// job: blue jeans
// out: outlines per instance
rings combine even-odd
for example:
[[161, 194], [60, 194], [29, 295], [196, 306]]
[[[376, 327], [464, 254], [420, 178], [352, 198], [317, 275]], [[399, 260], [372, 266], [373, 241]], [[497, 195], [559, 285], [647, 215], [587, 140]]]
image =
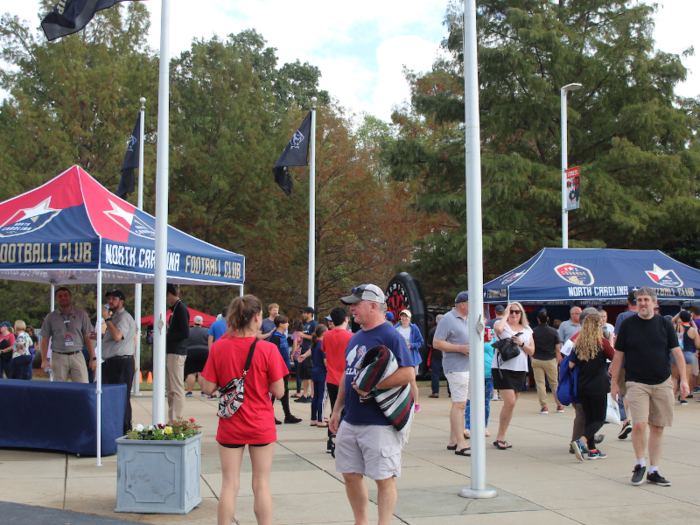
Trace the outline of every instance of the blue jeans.
[[11, 375], [14, 379], [29, 380], [31, 379], [30, 372], [31, 374], [31, 367], [32, 359], [31, 355], [25, 355], [13, 358], [11, 362], [12, 366], [12, 370]]
[[311, 407], [311, 421], [316, 421], [319, 423], [324, 423], [324, 408], [326, 403], [327, 397], [326, 383], [324, 379], [323, 381], [313, 381], [313, 385], [314, 389]]
[[4, 378], [3, 377], [3, 372], [4, 372], [7, 379], [11, 378], [12, 361], [10, 360], [6, 361], [2, 360], [4, 361], [0, 361], [0, 379]]
[[431, 390], [433, 394], [438, 394], [440, 387], [439, 380], [440, 382], [440, 376], [442, 373], [442, 359], [435, 359], [434, 356], [431, 360]]
[[[485, 378], [484, 384], [485, 386], [485, 427], [488, 428], [488, 422], [490, 414], [490, 401], [492, 396], [493, 390], [493, 378]], [[465, 408], [465, 429], [470, 429], [470, 400], [467, 400], [467, 404]]]

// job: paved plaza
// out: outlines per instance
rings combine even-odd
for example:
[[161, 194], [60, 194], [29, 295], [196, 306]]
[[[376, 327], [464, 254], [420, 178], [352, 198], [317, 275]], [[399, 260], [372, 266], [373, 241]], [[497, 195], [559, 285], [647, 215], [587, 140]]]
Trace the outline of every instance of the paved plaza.
[[[700, 515], [698, 484], [700, 477], [700, 404], [692, 400], [688, 406], [676, 406], [674, 426], [665, 432], [665, 447], [660, 472], [674, 484], [666, 488], [645, 484], [636, 488], [629, 483], [634, 462], [631, 440], [616, 440], [619, 427], [604, 425], [605, 442], [599, 447], [608, 454], [607, 459], [580, 463], [568, 451], [574, 411], [567, 407], [564, 414], [558, 414], [550, 403], [550, 415], [541, 415], [534, 390], [522, 394], [507, 438], [514, 448], [503, 452], [490, 445], [495, 438], [486, 439], [487, 483], [498, 491], [498, 497], [490, 500], [469, 500], [458, 497], [459, 489], [470, 486], [470, 460], [447, 451], [449, 402], [443, 387], [440, 399], [428, 399], [429, 389], [422, 388], [419, 412], [403, 455], [403, 475], [397, 482], [400, 493], [393, 523], [417, 525], [491, 525], [570, 524], [621, 525], [626, 523], [663, 525], [693, 523]], [[216, 507], [222, 481], [215, 436], [216, 426], [215, 403], [196, 395], [186, 399], [186, 417], [195, 417], [203, 426], [201, 495], [204, 501], [188, 515], [145, 515], [116, 513], [116, 456], [103, 458], [103, 467], [95, 467], [95, 458], [15, 449], [0, 449], [0, 500], [22, 505], [0, 504], [0, 523], [18, 523], [115, 525], [127, 522], [194, 525], [216, 523]], [[309, 426], [310, 405], [292, 403], [292, 412], [306, 419], [298, 425], [280, 425], [271, 482], [276, 524], [329, 524], [350, 525], [354, 524], [341, 476], [334, 471], [334, 460], [325, 451], [326, 431]], [[237, 506], [237, 519], [241, 525], [255, 524], [249, 460], [244, 459], [241, 490]], [[152, 396], [149, 392], [133, 400], [135, 421], [147, 424], [151, 419]], [[495, 436], [501, 402], [492, 402], [490, 429]], [[370, 520], [376, 520], [376, 491], [370, 482]], [[276, 403], [277, 418], [282, 419], [282, 404]]]

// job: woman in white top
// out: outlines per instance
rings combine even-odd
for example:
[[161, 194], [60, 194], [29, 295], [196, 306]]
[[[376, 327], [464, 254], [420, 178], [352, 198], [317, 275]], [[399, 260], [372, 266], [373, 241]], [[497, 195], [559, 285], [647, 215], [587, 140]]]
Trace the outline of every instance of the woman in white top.
[[502, 450], [513, 447], [505, 439], [505, 435], [512, 417], [514, 408], [521, 391], [528, 369], [528, 357], [534, 354], [535, 348], [526, 313], [519, 302], [508, 303], [504, 316], [493, 326], [498, 340], [510, 338], [520, 347], [519, 355], [503, 363], [499, 352], [494, 357], [492, 364], [492, 374], [494, 389], [498, 389], [504, 403], [500, 413], [498, 434], [494, 446]]

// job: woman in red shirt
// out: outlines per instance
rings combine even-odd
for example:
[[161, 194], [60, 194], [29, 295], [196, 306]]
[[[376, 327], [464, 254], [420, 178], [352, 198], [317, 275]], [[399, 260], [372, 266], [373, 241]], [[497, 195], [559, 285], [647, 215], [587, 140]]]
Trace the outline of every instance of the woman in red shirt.
[[230, 525], [234, 520], [236, 498], [240, 485], [240, 471], [244, 448], [248, 445], [253, 471], [254, 508], [258, 524], [272, 525], [272, 500], [270, 490], [270, 479], [276, 436], [274, 413], [269, 397], [270, 393], [279, 399], [284, 395], [283, 378], [289, 373], [276, 346], [256, 337], [263, 320], [261, 303], [253, 294], [233, 299], [227, 317], [228, 333], [213, 344], [205, 367], [201, 375], [203, 392], [211, 396], [220, 385], [226, 385], [234, 378], [241, 378], [251, 345], [257, 340], [250, 366], [245, 379], [244, 400], [237, 411], [229, 418], [220, 418], [216, 439], [219, 444], [219, 451], [223, 477], [221, 494], [218, 506], [218, 525]]

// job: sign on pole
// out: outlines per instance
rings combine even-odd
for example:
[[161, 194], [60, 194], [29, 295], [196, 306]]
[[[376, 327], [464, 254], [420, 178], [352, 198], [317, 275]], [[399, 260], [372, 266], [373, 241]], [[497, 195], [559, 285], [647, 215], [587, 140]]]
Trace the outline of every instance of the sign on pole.
[[580, 170], [578, 166], [566, 170], [567, 178], [567, 209], [570, 210], [579, 209], [580, 205]]

